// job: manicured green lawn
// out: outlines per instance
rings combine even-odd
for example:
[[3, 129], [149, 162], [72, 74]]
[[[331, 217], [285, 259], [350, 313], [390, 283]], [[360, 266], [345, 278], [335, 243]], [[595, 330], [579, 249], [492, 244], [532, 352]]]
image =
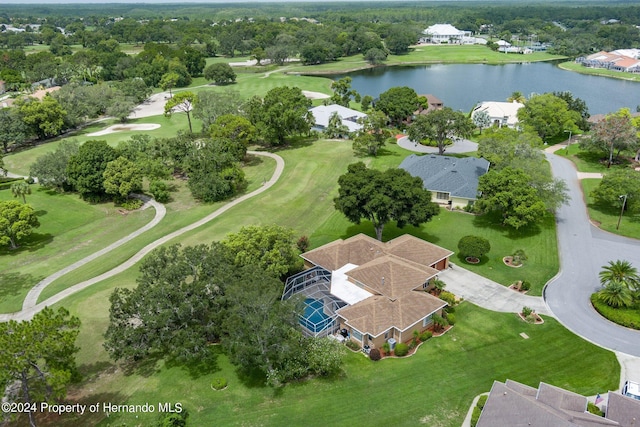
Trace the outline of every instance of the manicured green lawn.
[[619, 72], [611, 70], [592, 68], [585, 67], [580, 64], [571, 61], [559, 64], [559, 67], [563, 69], [590, 75], [602, 76], [635, 81], [640, 81], [640, 76], [633, 73]]
[[[80, 200], [78, 196], [71, 194], [63, 195], [49, 192], [36, 185], [32, 185], [32, 194], [27, 196], [27, 203], [34, 207], [41, 225], [28, 237], [19, 242], [20, 248], [12, 251], [6, 247], [0, 248], [0, 312], [13, 312], [21, 309], [24, 298], [29, 290], [41, 280], [65, 266], [69, 265], [110, 244], [148, 223], [153, 217], [155, 213], [153, 209], [130, 213], [123, 215], [110, 203], [92, 205]], [[13, 198], [10, 190], [1, 190], [0, 200], [8, 200]]]
[[640, 215], [627, 212], [624, 213], [620, 222], [619, 229], [616, 229], [620, 215], [620, 209], [613, 207], [596, 205], [590, 195], [593, 190], [599, 185], [601, 179], [583, 179], [581, 182], [590, 218], [598, 227], [606, 231], [624, 236], [640, 239]]
[[[120, 247], [116, 250], [97, 259], [52, 282], [42, 293], [39, 299], [41, 301], [72, 285], [103, 273], [124, 262], [148, 244], [170, 233], [194, 222], [223, 206], [227, 202], [221, 202], [209, 204], [203, 204], [194, 200], [184, 181], [174, 181], [177, 190], [171, 193], [172, 199], [166, 206], [167, 214], [161, 223], [132, 241]], [[270, 178], [275, 168], [275, 161], [268, 158], [259, 157], [252, 160], [244, 169], [248, 183], [247, 193], [260, 187], [264, 181]], [[183, 236], [177, 238], [175, 242], [184, 243]], [[203, 243], [210, 243], [213, 239], [204, 239]], [[136, 266], [133, 271], [138, 271]], [[239, 205], [236, 209], [242, 209]]]
[[[241, 377], [222, 353], [209, 373], [193, 376], [181, 367], [167, 367], [161, 361], [144, 367], [132, 374], [126, 374], [124, 367], [116, 367], [110, 362], [101, 346], [101, 335], [105, 330], [110, 287], [130, 280], [123, 276], [124, 281], [115, 279], [69, 298], [64, 304], [83, 321], [79, 342], [92, 344], [83, 346], [78, 358], [85, 381], [68, 393], [72, 402], [93, 403], [106, 401], [118, 404], [139, 404], [165, 402], [181, 402], [190, 414], [189, 422], [195, 425], [293, 425], [324, 426], [328, 424], [343, 426], [361, 425], [363, 419], [371, 419], [383, 425], [459, 426], [474, 396], [490, 389], [493, 381], [511, 379], [533, 386], [542, 381], [586, 395], [590, 395], [619, 387], [619, 366], [614, 354], [578, 338], [552, 319], [546, 317], [544, 325], [532, 325], [522, 322], [516, 315], [490, 312], [464, 302], [456, 312], [458, 323], [447, 335], [427, 341], [412, 357], [371, 362], [360, 353], [347, 353], [342, 373], [334, 378], [310, 380], [292, 384], [276, 390], [262, 386], [258, 381]], [[158, 415], [113, 414], [107, 419], [103, 413], [77, 418], [66, 416], [56, 421], [59, 426], [89, 425], [151, 424]], [[224, 391], [213, 391], [209, 385], [213, 377], [226, 377], [230, 384]], [[523, 331], [530, 337], [525, 340], [520, 335]]]
[[[565, 157], [574, 162], [578, 171], [581, 172], [585, 172], [604, 173], [608, 171], [606, 160], [606, 156], [601, 153], [592, 152], [580, 149], [579, 144], [574, 141], [569, 147], [568, 154], [566, 149], [561, 149], [555, 152], [555, 154]], [[614, 168], [628, 167], [629, 163], [622, 152], [619, 160], [620, 164], [614, 164], [610, 167], [616, 169]]]

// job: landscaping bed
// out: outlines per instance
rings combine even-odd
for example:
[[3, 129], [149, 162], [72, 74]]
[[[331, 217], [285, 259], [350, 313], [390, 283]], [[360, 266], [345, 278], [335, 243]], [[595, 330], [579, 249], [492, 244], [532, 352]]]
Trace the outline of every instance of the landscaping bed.
[[616, 308], [611, 307], [603, 302], [599, 301], [596, 294], [592, 294], [591, 299], [592, 307], [601, 315], [612, 322], [625, 327], [633, 329], [640, 330], [640, 308], [639, 306], [623, 308], [622, 307]]

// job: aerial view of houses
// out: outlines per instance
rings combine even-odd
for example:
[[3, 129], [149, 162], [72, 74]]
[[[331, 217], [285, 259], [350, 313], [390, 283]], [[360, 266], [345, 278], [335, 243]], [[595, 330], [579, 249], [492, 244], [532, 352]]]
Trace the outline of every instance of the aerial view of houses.
[[113, 426], [359, 425], [370, 424], [448, 426], [637, 426], [640, 419], [640, 225], [640, 6], [626, 2], [529, 4], [515, 2], [390, 4], [386, 2], [289, 4], [171, 3], [150, 0], [141, 3], [3, 4], [0, 19], [0, 426]]

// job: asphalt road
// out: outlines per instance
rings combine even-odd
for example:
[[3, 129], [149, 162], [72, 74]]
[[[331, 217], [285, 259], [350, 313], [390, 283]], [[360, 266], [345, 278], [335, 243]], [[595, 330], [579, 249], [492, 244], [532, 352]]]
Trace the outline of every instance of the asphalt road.
[[572, 162], [554, 154], [547, 153], [547, 158], [551, 164], [554, 176], [565, 180], [569, 188], [571, 198], [570, 202], [559, 209], [556, 216], [561, 269], [557, 277], [548, 283], [544, 296], [547, 304], [558, 320], [566, 327], [575, 333], [592, 342], [609, 349], [640, 357], [640, 331], [628, 329], [617, 325], [605, 319], [595, 312], [590, 303], [590, 295], [600, 289], [598, 274], [602, 266], [607, 265], [609, 261], [620, 259], [629, 261], [640, 269], [640, 241], [607, 233], [591, 225], [576, 170]]

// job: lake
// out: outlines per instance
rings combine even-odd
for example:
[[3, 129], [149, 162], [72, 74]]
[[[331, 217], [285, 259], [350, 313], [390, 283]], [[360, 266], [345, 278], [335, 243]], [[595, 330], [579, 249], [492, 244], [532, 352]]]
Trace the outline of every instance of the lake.
[[457, 110], [468, 112], [480, 101], [505, 101], [514, 91], [519, 91], [529, 98], [532, 93], [567, 91], [586, 102], [591, 115], [609, 113], [627, 106], [633, 113], [640, 104], [640, 83], [604, 77], [586, 75], [560, 69], [553, 63], [539, 62], [534, 63], [495, 65], [477, 64], [439, 64], [410, 67], [382, 67], [364, 70], [332, 77], [338, 79], [347, 75], [353, 79], [352, 86], [362, 95], [370, 95], [375, 98], [381, 93], [394, 86], [408, 86], [414, 88], [418, 94], [431, 94], [441, 99], [445, 105]]

